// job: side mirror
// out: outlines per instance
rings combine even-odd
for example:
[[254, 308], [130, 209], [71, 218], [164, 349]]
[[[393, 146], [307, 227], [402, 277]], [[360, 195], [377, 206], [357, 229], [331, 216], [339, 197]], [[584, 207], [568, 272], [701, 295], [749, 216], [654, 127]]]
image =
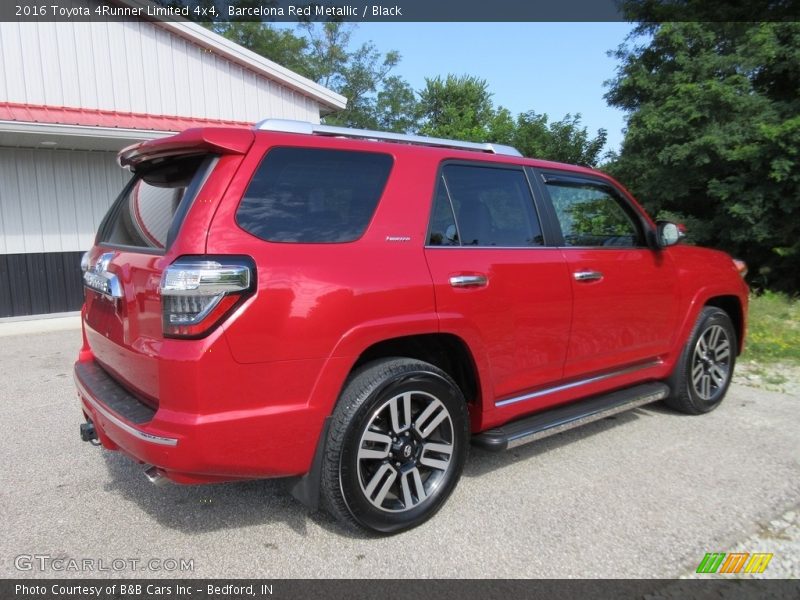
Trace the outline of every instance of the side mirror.
[[657, 224], [657, 243], [660, 248], [665, 248], [677, 244], [686, 235], [681, 225], [666, 221], [659, 221]]

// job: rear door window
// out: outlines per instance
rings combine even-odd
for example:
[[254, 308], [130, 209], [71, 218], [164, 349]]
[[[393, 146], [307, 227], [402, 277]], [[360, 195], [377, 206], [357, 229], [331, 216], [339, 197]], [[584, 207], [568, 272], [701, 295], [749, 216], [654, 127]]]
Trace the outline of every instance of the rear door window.
[[237, 210], [236, 219], [240, 227], [263, 240], [275, 242], [320, 243], [338, 243], [354, 241], [363, 234], [374, 213], [387, 181], [393, 162], [391, 155], [377, 153], [321, 149], [282, 147], [270, 150], [260, 164]]
[[193, 199], [211, 168], [213, 158], [206, 155], [166, 159], [156, 164], [144, 165], [137, 170], [137, 174], [114, 204], [101, 225], [97, 243], [113, 246], [132, 247], [153, 250], [164, 250], [174, 237]]
[[509, 167], [493, 167], [459, 164], [446, 164], [442, 170], [442, 179], [434, 202], [429, 245], [454, 245], [488, 247], [532, 247], [544, 245], [544, 239], [527, 178], [522, 169]]

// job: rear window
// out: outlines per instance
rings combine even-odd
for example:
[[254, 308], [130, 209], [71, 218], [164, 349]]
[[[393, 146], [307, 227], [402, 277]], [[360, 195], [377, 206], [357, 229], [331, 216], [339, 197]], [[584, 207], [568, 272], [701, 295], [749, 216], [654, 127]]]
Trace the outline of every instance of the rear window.
[[97, 242], [108, 245], [163, 250], [169, 245], [192, 201], [210, 169], [213, 158], [206, 155], [167, 159], [155, 164], [142, 166], [109, 211], [100, 228]]
[[310, 243], [341, 243], [356, 240], [363, 234], [375, 210], [384, 188], [392, 165], [392, 156], [377, 153], [301, 148], [275, 148], [267, 153], [256, 172], [237, 211], [236, 221], [246, 231], [266, 241]]

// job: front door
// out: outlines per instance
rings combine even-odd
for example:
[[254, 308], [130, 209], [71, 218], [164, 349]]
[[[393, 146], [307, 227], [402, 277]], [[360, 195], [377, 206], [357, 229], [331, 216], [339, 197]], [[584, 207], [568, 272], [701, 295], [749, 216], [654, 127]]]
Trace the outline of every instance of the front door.
[[606, 180], [547, 172], [543, 179], [562, 234], [561, 251], [568, 267], [573, 293], [573, 320], [564, 373], [565, 378], [588, 376], [605, 371], [633, 369], [656, 362], [668, 351], [677, 323], [678, 292], [675, 269], [667, 254], [646, 244], [646, 221], [624, 195]]

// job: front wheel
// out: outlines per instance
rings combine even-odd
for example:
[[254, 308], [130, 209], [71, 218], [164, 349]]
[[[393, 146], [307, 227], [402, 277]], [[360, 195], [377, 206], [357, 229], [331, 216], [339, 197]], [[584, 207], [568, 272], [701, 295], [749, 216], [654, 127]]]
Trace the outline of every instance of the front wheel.
[[380, 533], [394, 533], [417, 526], [432, 516], [444, 503], [459, 479], [466, 456], [469, 434], [466, 404], [459, 388], [447, 374], [433, 365], [412, 359], [385, 359], [366, 365], [345, 386], [334, 413], [327, 440], [322, 477], [323, 500], [327, 510], [343, 522]]
[[671, 396], [665, 400], [668, 406], [685, 413], [697, 415], [711, 411], [721, 403], [730, 385], [735, 364], [737, 344], [736, 333], [729, 316], [725, 311], [715, 307], [704, 307], [699, 316], [694, 329], [668, 382], [672, 390]]

